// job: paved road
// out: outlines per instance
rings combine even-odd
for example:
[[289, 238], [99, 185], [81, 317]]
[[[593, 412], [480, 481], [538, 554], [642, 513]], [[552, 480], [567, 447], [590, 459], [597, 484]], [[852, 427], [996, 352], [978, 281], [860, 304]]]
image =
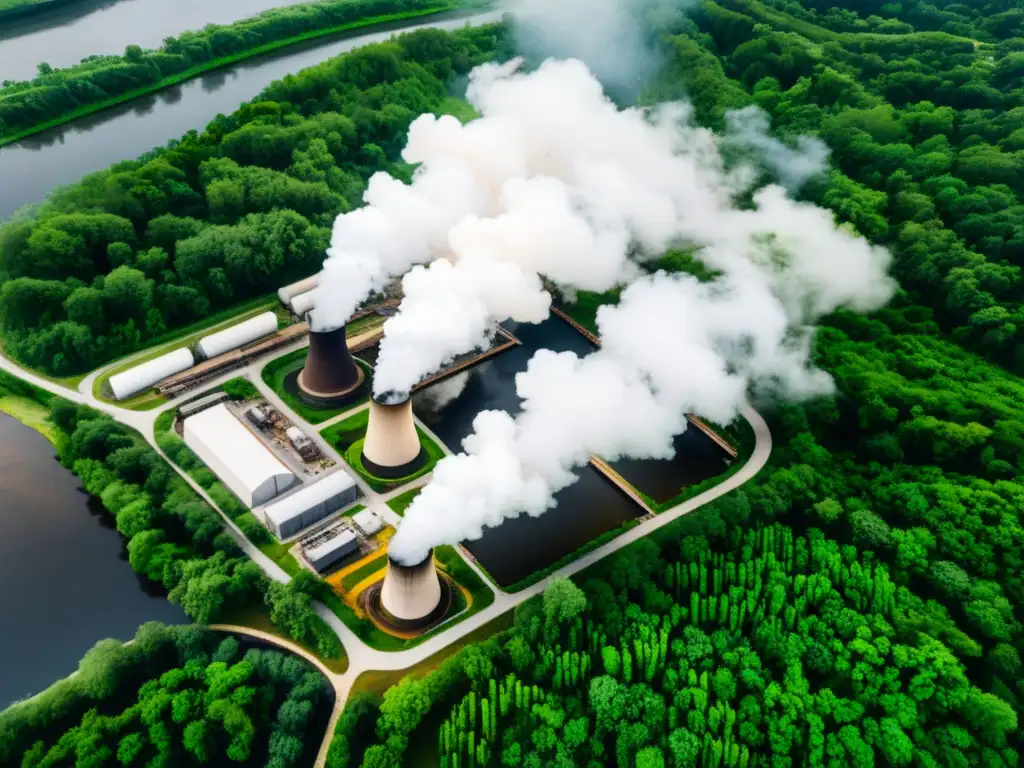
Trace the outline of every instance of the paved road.
[[[551, 579], [570, 576], [748, 482], [765, 466], [771, 453], [772, 439], [767, 423], [752, 407], [746, 406], [740, 413], [752, 426], [756, 441], [751, 457], [737, 472], [709, 490], [640, 524], [560, 569], [539, 583], [515, 593], [508, 593], [498, 587], [471, 560], [466, 561], [495, 591], [495, 600], [491, 606], [410, 649], [394, 652], [379, 651], [367, 645], [332, 612], [322, 605], [317, 605], [317, 611], [338, 634], [349, 658], [349, 668], [343, 675], [334, 674], [297, 644], [244, 627], [229, 627], [233, 631], [260, 637], [289, 650], [314, 663], [335, 689], [336, 701], [316, 764], [319, 768], [324, 765], [335, 725], [355, 681], [362, 672], [373, 670], [401, 670], [421, 662], [545, 589]], [[410, 488], [426, 484], [425, 477], [385, 496], [376, 493], [349, 468], [338, 454], [321, 437], [317, 428], [292, 412], [262, 380], [261, 371], [271, 359], [265, 359], [210, 380], [202, 389], [208, 389], [240, 375], [248, 378], [266, 398], [316, 441], [325, 454], [332, 457], [356, 479], [365, 495], [367, 505], [377, 509], [392, 524], [398, 524], [397, 518], [385, 501]], [[145, 412], [130, 411], [98, 400], [92, 395], [92, 383], [102, 371], [94, 372], [82, 382], [78, 391], [73, 391], [21, 368], [0, 354], [0, 368], [53, 393], [74, 401], [87, 404], [138, 430], [157, 451], [163, 454], [155, 443], [153, 425], [161, 412], [177, 405], [173, 402], [162, 409]], [[200, 486], [174, 464], [168, 463], [223, 517], [227, 528], [245, 552], [273, 579], [286, 583], [288, 575], [254, 546]], [[277, 356], [304, 346], [307, 342], [300, 342], [279, 352]], [[451, 451], [438, 440], [447, 453]]]

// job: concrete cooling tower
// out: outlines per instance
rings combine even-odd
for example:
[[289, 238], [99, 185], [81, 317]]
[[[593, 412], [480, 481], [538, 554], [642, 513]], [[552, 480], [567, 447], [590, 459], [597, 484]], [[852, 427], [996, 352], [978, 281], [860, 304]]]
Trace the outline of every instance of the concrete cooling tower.
[[413, 418], [412, 403], [408, 393], [387, 392], [371, 397], [368, 424], [362, 454], [363, 464], [371, 474], [384, 478], [398, 478], [412, 474], [428, 460], [420, 443]]
[[340, 328], [324, 332], [310, 331], [310, 344], [305, 366], [298, 378], [298, 385], [300, 392], [318, 401], [328, 401], [344, 397], [352, 393], [362, 384], [365, 375], [362, 369], [357, 365], [348, 348], [346, 336], [346, 328], [343, 324]]
[[398, 626], [413, 626], [419, 623], [430, 621], [442, 602], [442, 584], [434, 564], [433, 548], [420, 563], [410, 566], [403, 565], [389, 556], [388, 570], [380, 591], [380, 605], [389, 622]]

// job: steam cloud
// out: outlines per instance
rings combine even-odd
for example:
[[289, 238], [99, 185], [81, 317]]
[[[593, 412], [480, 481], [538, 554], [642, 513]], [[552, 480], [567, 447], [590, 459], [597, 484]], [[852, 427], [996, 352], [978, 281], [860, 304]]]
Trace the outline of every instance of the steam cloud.
[[795, 149], [790, 147], [770, 134], [770, 116], [755, 105], [727, 112], [725, 116], [727, 132], [727, 140], [734, 144], [754, 151], [760, 155], [762, 160], [779, 178], [783, 186], [791, 192], [798, 190], [808, 179], [825, 172], [830, 152], [828, 146], [817, 137], [803, 136], [797, 137]]
[[[813, 322], [840, 306], [866, 312], [888, 302], [894, 286], [886, 274], [890, 254], [837, 226], [830, 212], [789, 199], [781, 186], [757, 189], [746, 208], [733, 203], [758, 177], [752, 167], [725, 168], [715, 136], [689, 123], [686, 105], [670, 105], [651, 114], [614, 108], [582, 63], [549, 61], [531, 75], [490, 71], [475, 80], [471, 95], [485, 119], [516, 120], [530, 169], [546, 164], [531, 158], [530, 147], [545, 146], [548, 177], [507, 180], [498, 199], [501, 212], [490, 218], [471, 215], [451, 229], [449, 258], [408, 273], [401, 312], [387, 323], [374, 388], [406, 388], [452, 355], [479, 344], [495, 321], [508, 317], [533, 322], [546, 316], [549, 300], [538, 278], [541, 273], [563, 284], [594, 289], [630, 275], [629, 253], [657, 252], [672, 242], [686, 241], [718, 276], [710, 282], [659, 273], [633, 280], [616, 307], [603, 307], [597, 317], [603, 348], [586, 357], [540, 350], [515, 380], [524, 408], [517, 418], [496, 410], [479, 414], [461, 452], [438, 463], [433, 479], [409, 509], [389, 551], [399, 562], [418, 562], [432, 546], [481, 537], [485, 528], [522, 513], [541, 515], [590, 457], [668, 458], [690, 411], [724, 423], [733, 420], [752, 388], [796, 399], [829, 392], [831, 377], [809, 364]], [[768, 155], [802, 154], [770, 139], [756, 113], [735, 120], [733, 134]], [[795, 185], [807, 176], [802, 169], [788, 180]], [[572, 239], [554, 234], [574, 231]]]

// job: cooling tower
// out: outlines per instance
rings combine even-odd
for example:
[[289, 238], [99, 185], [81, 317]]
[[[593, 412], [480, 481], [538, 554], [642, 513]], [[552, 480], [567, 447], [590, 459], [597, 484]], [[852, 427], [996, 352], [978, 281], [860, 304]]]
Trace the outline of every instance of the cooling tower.
[[355, 361], [348, 348], [346, 337], [346, 329], [344, 325], [339, 328], [324, 332], [310, 331], [310, 344], [305, 366], [298, 378], [298, 386], [301, 392], [317, 400], [327, 400], [343, 397], [351, 393], [362, 383], [365, 374]]
[[381, 395], [375, 395], [371, 398], [368, 425], [362, 452], [362, 461], [367, 470], [374, 475], [385, 478], [396, 478], [410, 475], [426, 462], [426, 455], [420, 444], [413, 417], [411, 398], [407, 393], [388, 392]]
[[403, 565], [389, 556], [388, 569], [380, 593], [380, 605], [385, 615], [397, 625], [407, 625], [429, 620], [442, 601], [442, 587], [434, 563], [432, 548], [420, 563], [410, 566]]

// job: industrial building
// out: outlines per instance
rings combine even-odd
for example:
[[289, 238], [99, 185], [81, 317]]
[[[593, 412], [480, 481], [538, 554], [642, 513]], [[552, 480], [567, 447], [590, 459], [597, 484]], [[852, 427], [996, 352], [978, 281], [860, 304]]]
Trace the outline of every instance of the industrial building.
[[222, 403], [184, 420], [184, 441], [231, 491], [250, 507], [263, 505], [298, 483], [298, 478], [260, 442], [258, 438]]
[[420, 443], [413, 416], [411, 399], [407, 393], [389, 392], [371, 397], [367, 430], [362, 451], [362, 461], [367, 470], [378, 477], [387, 478], [399, 478], [411, 474], [425, 464], [427, 456]]
[[197, 352], [202, 359], [209, 359], [238, 348], [269, 335], [276, 333], [278, 329], [278, 322], [276, 314], [268, 311], [226, 329], [202, 338], [197, 345]]
[[372, 536], [381, 530], [384, 524], [381, 518], [376, 512], [368, 508], [366, 508], [352, 516], [352, 521], [366, 537]]
[[339, 328], [321, 332], [312, 330], [309, 336], [310, 344], [305, 366], [298, 376], [298, 386], [301, 393], [314, 400], [327, 402], [348, 396], [354, 392], [363, 382], [365, 375], [352, 356], [347, 343], [346, 328], [344, 324]]
[[294, 315], [300, 318], [304, 318], [307, 314], [315, 308], [315, 298], [316, 292], [312, 290], [293, 297], [290, 303], [290, 308]]
[[180, 348], [110, 377], [109, 385], [115, 399], [122, 400], [150, 388], [166, 378], [190, 368], [196, 363], [190, 349]]
[[319, 282], [320, 276], [320, 272], [312, 276], [283, 287], [279, 289], [278, 294], [281, 303], [291, 308], [294, 297], [307, 293], [315, 289]]
[[357, 537], [351, 530], [345, 528], [338, 530], [332, 531], [332, 536], [317, 537], [308, 548], [304, 546], [302, 551], [305, 558], [317, 572], [322, 573], [345, 557], [359, 550], [359, 543]]
[[344, 471], [338, 470], [324, 476], [265, 507], [262, 514], [267, 526], [281, 540], [289, 538], [352, 502], [358, 497], [358, 489], [354, 480]]
[[292, 426], [287, 428], [286, 435], [292, 446], [304, 461], [311, 461], [315, 459], [319, 453], [319, 451], [311, 439], [307, 436], [297, 427]]
[[221, 403], [225, 402], [230, 399], [226, 392], [220, 391], [199, 398], [183, 405], [178, 410], [178, 415], [183, 419], [190, 417]]

